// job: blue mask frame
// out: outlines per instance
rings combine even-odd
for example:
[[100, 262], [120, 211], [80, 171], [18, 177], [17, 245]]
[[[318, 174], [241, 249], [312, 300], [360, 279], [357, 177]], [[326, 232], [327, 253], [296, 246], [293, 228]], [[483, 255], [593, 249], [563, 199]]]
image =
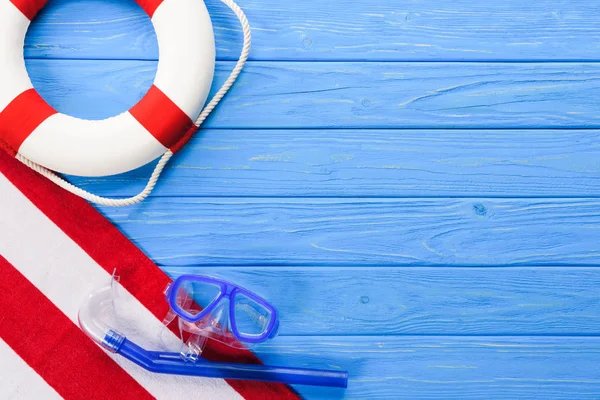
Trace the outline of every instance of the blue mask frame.
[[[252, 292], [245, 289], [240, 286], [224, 280], [205, 276], [193, 275], [182, 275], [175, 280], [169, 287], [166, 293], [166, 297], [169, 304], [174, 313], [181, 318], [191, 323], [196, 323], [200, 321], [210, 314], [225, 299], [229, 300], [229, 320], [232, 334], [240, 341], [250, 343], [259, 343], [277, 336], [279, 325], [278, 313], [275, 307], [263, 298]], [[235, 306], [235, 297], [240, 294], [252, 300], [258, 304], [270, 313], [271, 317], [265, 331], [258, 335], [251, 335], [240, 332], [236, 319]], [[187, 283], [207, 283], [219, 287], [220, 292], [211, 303], [196, 315], [191, 314], [177, 303], [177, 294], [180, 288]]]

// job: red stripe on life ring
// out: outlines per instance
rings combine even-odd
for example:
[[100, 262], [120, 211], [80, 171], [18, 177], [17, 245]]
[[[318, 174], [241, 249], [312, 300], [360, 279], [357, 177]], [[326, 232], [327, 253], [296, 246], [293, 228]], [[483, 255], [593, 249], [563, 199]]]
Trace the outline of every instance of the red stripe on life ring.
[[162, 4], [163, 0], [136, 0], [136, 3], [147, 13], [150, 18], [152, 18], [157, 8]]
[[30, 89], [17, 96], [0, 114], [0, 138], [14, 150], [18, 152], [22, 144], [36, 128], [48, 118], [58, 112], [45, 102], [35, 89]]
[[199, 129], [200, 128], [195, 125], [191, 126], [182, 138], [177, 141], [170, 149], [173, 153], [176, 153], [182, 149], [191, 139], [196, 133]]
[[144, 98], [130, 110], [131, 115], [165, 147], [169, 148], [179, 141], [179, 140], [195, 123], [167, 96], [157, 87], [153, 85]]
[[30, 21], [33, 20], [38, 13], [46, 4], [49, 0], [9, 0], [19, 9]]

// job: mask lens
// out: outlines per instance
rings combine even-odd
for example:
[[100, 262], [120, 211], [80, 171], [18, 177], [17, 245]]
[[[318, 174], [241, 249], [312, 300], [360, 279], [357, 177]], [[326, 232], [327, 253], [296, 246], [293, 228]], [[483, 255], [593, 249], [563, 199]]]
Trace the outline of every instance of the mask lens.
[[195, 317], [200, 314], [200, 312], [210, 305], [220, 294], [221, 290], [220, 286], [209, 282], [199, 281], [193, 281], [189, 280], [182, 283], [179, 287], [176, 296], [176, 304], [179, 309], [178, 311], [183, 313], [191, 317]]
[[242, 293], [236, 293], [234, 301], [234, 309], [236, 326], [239, 333], [244, 336], [260, 336], [266, 333], [273, 315], [269, 309], [259, 302], [249, 297]]

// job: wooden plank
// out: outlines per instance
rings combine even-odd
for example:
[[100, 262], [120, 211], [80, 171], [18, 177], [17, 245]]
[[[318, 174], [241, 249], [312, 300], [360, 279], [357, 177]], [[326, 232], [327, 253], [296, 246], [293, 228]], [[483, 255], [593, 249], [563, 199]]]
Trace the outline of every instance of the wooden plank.
[[38, 91], [49, 104], [59, 111], [79, 118], [90, 119], [102, 119], [117, 115], [128, 110], [134, 105], [147, 93], [153, 82], [156, 72], [156, 62], [122, 61], [56, 60], [27, 60], [26, 65], [33, 84]]
[[[519, 64], [491, 63], [304, 63], [282, 62], [276, 63], [252, 62], [225, 101], [207, 122], [205, 127], [222, 128], [510, 128], [600, 128], [600, 63], [546, 63]], [[85, 118], [101, 118], [113, 115], [116, 108], [123, 111], [145, 94], [154, 77], [156, 62], [116, 61], [29, 60], [29, 67], [35, 85], [46, 98], [61, 111]], [[224, 62], [219, 64], [215, 88], [228, 76], [233, 64]]]
[[600, 368], [597, 363], [600, 352], [600, 338], [561, 337], [413, 337], [378, 336], [374, 337], [290, 337], [278, 338], [258, 354], [267, 364], [342, 369], [349, 369], [350, 381], [348, 390], [296, 387], [308, 399], [450, 399], [464, 400], [471, 399], [597, 399], [600, 391]]
[[114, 59], [135, 60], [158, 59], [158, 46], [155, 32], [149, 17], [133, 0], [117, 1], [77, 0], [50, 0], [46, 6], [38, 15], [29, 28], [24, 47], [26, 58], [92, 59]]
[[[402, 197], [457, 196], [478, 197], [579, 196], [600, 196], [600, 130], [426, 130], [219, 130], [207, 129], [194, 139], [170, 164], [155, 192], [155, 196], [255, 196]], [[130, 196], [142, 190], [153, 166], [149, 166], [124, 175], [102, 179], [72, 178], [72, 182], [93, 192], [108, 196]]]
[[598, 359], [600, 348], [600, 338], [552, 337], [398, 337], [392, 336], [358, 337], [281, 337], [258, 353], [267, 364], [273, 364], [341, 369], [348, 369], [350, 376], [349, 390], [297, 387], [302, 395], [309, 399], [458, 399], [462, 400], [473, 399], [597, 399], [600, 386]]
[[249, 199], [207, 198], [163, 198], [126, 209], [100, 208], [103, 212], [152, 258], [162, 265], [332, 265], [395, 265], [448, 266], [557, 265], [599, 265], [598, 243], [600, 238], [600, 199], [348, 199], [262, 198]]
[[[392, 1], [366, 2], [358, 0], [307, 1], [277, 0], [241, 0], [240, 5], [247, 13], [254, 30], [254, 46], [251, 57], [256, 60], [545, 60], [598, 60], [600, 29], [597, 23], [600, 7], [596, 2], [580, 0], [543, 0], [528, 2], [518, 0], [494, 1], [450, 0]], [[26, 51], [27, 57], [139, 59], [157, 59], [157, 49], [151, 24], [131, 0], [118, 2], [100, 2], [92, 0], [52, 0], [45, 11], [36, 21], [28, 37]], [[219, 59], [234, 59], [239, 51], [240, 41], [238, 23], [229, 11], [217, 0], [206, 0], [207, 5], [213, 19]]]
[[280, 335], [320, 336], [391, 335], [403, 334], [416, 335], [600, 335], [598, 291], [600, 285], [600, 268], [418, 268], [320, 267], [316, 268], [206, 267], [166, 267], [162, 269], [173, 277], [190, 273], [214, 276], [234, 282], [255, 291], [271, 301], [279, 309], [281, 324]]

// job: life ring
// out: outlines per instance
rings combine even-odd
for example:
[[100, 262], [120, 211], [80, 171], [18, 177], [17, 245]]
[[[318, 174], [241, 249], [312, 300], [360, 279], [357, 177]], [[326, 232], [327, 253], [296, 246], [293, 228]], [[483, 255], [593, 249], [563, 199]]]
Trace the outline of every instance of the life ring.
[[25, 36], [31, 21], [44, 6], [47, 0], [0, 0], [0, 142], [8, 150], [51, 170], [66, 174], [92, 177], [114, 175], [135, 169], [152, 161], [177, 144], [181, 138], [195, 128], [194, 123], [207, 99], [214, 75], [216, 54], [213, 27], [203, 0], [136, 0], [151, 19], [158, 38], [159, 59], [155, 81], [148, 93], [130, 110], [120, 115], [99, 121], [85, 120], [59, 113], [44, 101], [34, 88], [26, 70], [23, 52]]

